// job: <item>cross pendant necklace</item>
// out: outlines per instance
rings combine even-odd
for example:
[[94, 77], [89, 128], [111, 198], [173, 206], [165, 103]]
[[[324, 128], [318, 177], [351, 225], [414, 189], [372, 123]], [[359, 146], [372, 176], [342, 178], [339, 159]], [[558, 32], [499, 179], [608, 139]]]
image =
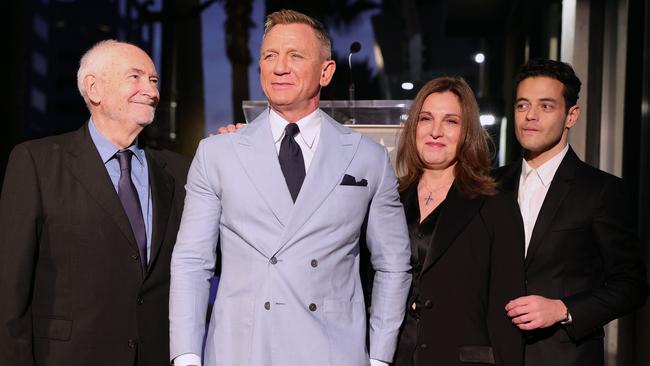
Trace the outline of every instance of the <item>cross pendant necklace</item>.
[[[433, 192], [439, 192], [443, 189], [449, 189], [450, 182], [449, 184], [444, 184], [440, 185], [434, 189], [431, 189], [431, 188], [427, 182], [423, 179], [421, 179], [421, 185], [422, 183], [427, 192], [427, 196], [423, 199], [426, 206], [438, 201], [440, 197], [438, 193], [435, 197]], [[444, 199], [444, 194], [442, 198]]]
[[432, 192], [429, 192], [427, 197], [425, 199], [425, 205], [429, 205], [430, 202], [434, 200], [434, 198], [432, 198]]

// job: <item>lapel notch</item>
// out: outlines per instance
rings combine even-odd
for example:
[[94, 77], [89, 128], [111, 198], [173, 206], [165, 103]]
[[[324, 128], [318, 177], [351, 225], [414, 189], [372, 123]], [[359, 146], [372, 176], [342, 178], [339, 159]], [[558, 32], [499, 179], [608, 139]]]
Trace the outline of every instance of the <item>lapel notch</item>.
[[260, 115], [239, 133], [234, 133], [229, 135], [233, 140], [236, 153], [239, 157], [242, 166], [251, 183], [267, 206], [272, 212], [280, 225], [285, 226], [293, 207], [293, 202], [280, 167], [277, 153], [271, 132], [268, 109]]

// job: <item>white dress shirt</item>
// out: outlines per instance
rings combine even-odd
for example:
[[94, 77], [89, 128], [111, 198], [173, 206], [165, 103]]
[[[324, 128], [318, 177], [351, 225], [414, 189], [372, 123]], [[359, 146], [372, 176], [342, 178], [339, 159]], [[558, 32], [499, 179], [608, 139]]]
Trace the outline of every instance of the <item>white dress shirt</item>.
[[562, 151], [544, 163], [536, 169], [532, 168], [525, 160], [522, 160], [522, 168], [519, 182], [518, 197], [518, 201], [523, 221], [525, 233], [525, 256], [526, 256], [535, 224], [549, 188], [555, 174], [567, 152], [569, 147], [567, 144]]
[[[305, 172], [307, 172], [312, 160], [319, 142], [321, 121], [320, 110], [316, 110], [296, 122], [300, 131], [294, 138], [300, 147], [302, 152], [303, 158], [305, 165]], [[279, 153], [281, 142], [285, 134], [285, 128], [289, 122], [288, 122], [273, 110], [269, 108], [269, 120], [277, 154]]]
[[[320, 128], [321, 124], [320, 109], [316, 109], [315, 111], [295, 122], [298, 126], [300, 131], [294, 138], [300, 147], [302, 153], [305, 166], [305, 172], [307, 172], [313, 159], [320, 137]], [[273, 110], [269, 108], [269, 121], [273, 138], [277, 153], [279, 153], [281, 142], [285, 134], [285, 128], [288, 122]], [[179, 356], [174, 359], [174, 366], [201, 365], [201, 357], [195, 354], [188, 353]], [[389, 364], [378, 360], [370, 359], [370, 366], [388, 366]]]

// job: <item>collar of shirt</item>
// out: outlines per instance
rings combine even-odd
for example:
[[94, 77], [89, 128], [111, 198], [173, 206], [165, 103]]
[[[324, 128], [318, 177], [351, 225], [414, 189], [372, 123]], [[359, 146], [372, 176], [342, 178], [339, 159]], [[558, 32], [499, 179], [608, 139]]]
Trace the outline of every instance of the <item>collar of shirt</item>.
[[[312, 149], [317, 136], [320, 131], [321, 120], [320, 117], [319, 109], [316, 110], [296, 122], [300, 130], [298, 135], [309, 149]], [[288, 122], [278, 114], [274, 110], [270, 109], [269, 119], [270, 121], [273, 138], [276, 145], [284, 136], [285, 128]]]
[[522, 160], [521, 181], [523, 182], [527, 179], [533, 174], [538, 177], [539, 181], [542, 183], [545, 188], [548, 188], [551, 183], [553, 178], [563, 159], [568, 151], [569, 145], [567, 144], [562, 151], [544, 163], [536, 169], [532, 168], [525, 159]]
[[[103, 135], [96, 127], [91, 117], [88, 125], [91, 138], [97, 149], [104, 164], [111, 160], [120, 149], [107, 140]], [[137, 160], [140, 165], [144, 165], [144, 150], [137, 146], [137, 142], [127, 148], [132, 151]]]

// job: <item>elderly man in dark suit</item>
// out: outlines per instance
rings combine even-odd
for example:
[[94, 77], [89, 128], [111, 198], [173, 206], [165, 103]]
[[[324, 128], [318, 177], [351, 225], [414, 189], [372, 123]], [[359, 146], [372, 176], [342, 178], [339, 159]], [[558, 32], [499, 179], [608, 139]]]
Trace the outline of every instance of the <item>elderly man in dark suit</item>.
[[612, 320], [630, 312], [644, 303], [648, 293], [644, 267], [639, 258], [637, 239], [630, 215], [629, 199], [621, 179], [581, 162], [567, 142], [569, 131], [578, 120], [580, 110], [576, 103], [581, 84], [570, 65], [550, 60], [532, 60], [523, 66], [517, 78], [515, 110], [515, 133], [524, 151], [523, 159], [497, 170], [495, 174], [503, 190], [513, 192], [518, 201], [521, 216], [517, 221], [524, 234], [524, 274], [527, 295], [510, 301], [505, 308], [513, 323], [525, 332], [525, 366], [558, 365], [604, 365], [603, 326]]
[[0, 365], [163, 365], [168, 363], [168, 303], [170, 259], [182, 210], [187, 163], [174, 153], [143, 148], [137, 143], [137, 135], [152, 121], [159, 98], [155, 66], [149, 56], [139, 48], [130, 44], [110, 40], [97, 43], [82, 57], [78, 74], [78, 86], [91, 114], [89, 122], [75, 132], [24, 143], [15, 147], [9, 160], [0, 203]]

